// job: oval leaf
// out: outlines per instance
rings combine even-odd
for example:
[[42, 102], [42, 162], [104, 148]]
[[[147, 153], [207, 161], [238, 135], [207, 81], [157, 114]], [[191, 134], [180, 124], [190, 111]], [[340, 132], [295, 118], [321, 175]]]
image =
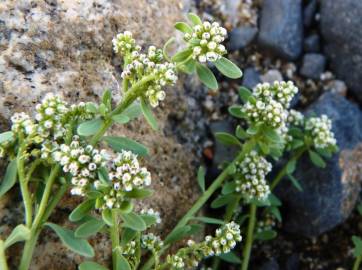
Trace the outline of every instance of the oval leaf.
[[192, 28], [187, 24], [183, 22], [177, 22], [174, 26], [176, 29], [184, 33], [190, 33], [191, 35], [192, 31]]
[[87, 136], [94, 135], [101, 127], [103, 123], [103, 120], [99, 118], [96, 118], [82, 123], [78, 126], [77, 131], [78, 134], [82, 136]]
[[94, 255], [94, 251], [92, 247], [86, 240], [77, 238], [74, 236], [74, 232], [68, 229], [63, 228], [53, 223], [46, 223], [47, 226], [54, 230], [61, 240], [64, 245], [71, 250], [76, 253], [86, 257], [93, 257]]
[[29, 240], [30, 238], [30, 231], [27, 227], [22, 224], [16, 226], [6, 240], [4, 246], [5, 244], [5, 249], [17, 242]]
[[209, 88], [213, 90], [217, 90], [218, 88], [218, 84], [216, 79], [214, 75], [211, 70], [207, 67], [198, 63], [196, 63], [196, 72], [201, 82]]
[[79, 226], [75, 232], [75, 237], [80, 238], [87, 238], [95, 234], [101, 230], [104, 226], [105, 224], [103, 220], [99, 220], [99, 219], [94, 218], [86, 222]]
[[208, 224], [212, 224], [223, 225], [226, 223], [224, 221], [219, 219], [207, 217], [196, 217], [191, 219], [195, 220], [200, 221], [200, 222]]
[[104, 209], [102, 212], [102, 218], [105, 223], [109, 226], [113, 226], [112, 211], [109, 209]]
[[188, 225], [182, 227], [176, 228], [167, 236], [164, 242], [167, 244], [173, 243], [181, 239], [187, 235], [191, 229], [192, 228]]
[[127, 150], [131, 151], [136, 154], [142, 156], [148, 155], [149, 153], [147, 148], [143, 145], [131, 139], [125, 137], [109, 136], [105, 136], [107, 137], [103, 137], [103, 140], [107, 142], [107, 143], [111, 148], [117, 152], [121, 152], [123, 150]]
[[16, 182], [17, 176], [17, 164], [16, 160], [12, 160], [8, 165], [6, 170], [5, 175], [2, 182], [1, 181], [0, 192], [0, 197], [2, 196], [14, 186]]
[[205, 193], [205, 168], [202, 166], [200, 166], [197, 173], [197, 180], [200, 187], [203, 193], [204, 191]]
[[122, 219], [125, 222], [121, 225], [124, 227], [130, 228], [137, 231], [143, 231], [147, 228], [146, 224], [142, 218], [138, 215], [132, 212], [127, 214], [121, 213], [120, 215]]
[[216, 67], [221, 73], [227, 77], [234, 79], [236, 79], [242, 77], [242, 71], [232, 62], [226, 58], [224, 57], [222, 57], [214, 63]]
[[121, 254], [119, 253], [121, 252], [117, 251], [116, 260], [116, 270], [131, 270], [131, 267], [126, 258]]
[[187, 16], [190, 21], [195, 25], [202, 25], [202, 21], [199, 16], [193, 13], [188, 13], [188, 15]]
[[222, 143], [226, 145], [238, 145], [240, 146], [241, 144], [237, 138], [232, 135], [228, 133], [222, 132], [216, 132], [215, 134], [215, 138]]
[[241, 264], [241, 259], [240, 261], [239, 255], [238, 257], [235, 253], [231, 252], [227, 252], [229, 253], [223, 253], [219, 255], [219, 258], [227, 262], [234, 264]]
[[151, 129], [157, 130], [158, 128], [157, 120], [156, 119], [152, 113], [151, 109], [147, 102], [143, 99], [141, 99], [141, 108], [144, 116], [149, 125], [153, 128]]
[[4, 143], [5, 142], [9, 141], [13, 139], [13, 135], [14, 135], [12, 131], [6, 131], [8, 132], [1, 133], [0, 136], [0, 144]]
[[79, 221], [80, 220], [89, 213], [92, 208], [93, 208], [95, 200], [87, 200], [79, 205], [73, 210], [69, 216], [69, 220], [73, 222]]
[[316, 167], [324, 168], [326, 167], [326, 163], [325, 162], [319, 154], [311, 150], [309, 150], [309, 155], [310, 159], [314, 165], [318, 166]]
[[89, 261], [86, 261], [80, 264], [78, 269], [81, 270], [108, 270], [107, 268], [101, 265], [100, 265], [97, 263]]
[[149, 189], [133, 189], [133, 190], [129, 192], [125, 192], [125, 196], [129, 198], [133, 198], [140, 199], [148, 197], [152, 195], [153, 194], [153, 190]]

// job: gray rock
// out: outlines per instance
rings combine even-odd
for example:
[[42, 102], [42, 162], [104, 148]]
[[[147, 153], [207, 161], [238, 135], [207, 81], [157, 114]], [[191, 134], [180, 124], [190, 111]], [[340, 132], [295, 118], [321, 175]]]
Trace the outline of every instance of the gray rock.
[[362, 1], [358, 0], [349, 0], [339, 1], [321, 0], [321, 32], [325, 41], [325, 52], [330, 62], [330, 68], [332, 69], [339, 79], [343, 79], [347, 84], [349, 88], [362, 103], [362, 26]]
[[305, 7], [303, 11], [303, 23], [305, 27], [310, 27], [312, 24], [314, 20], [316, 11], [317, 9], [317, 1], [315, 0], [310, 0], [308, 4]]
[[301, 0], [263, 0], [260, 23], [260, 28], [258, 38], [258, 43], [265, 48], [277, 56], [292, 60], [298, 58], [302, 50], [303, 31], [302, 12], [302, 7]]
[[320, 51], [320, 38], [318, 34], [312, 34], [304, 39], [304, 51], [307, 52], [311, 52], [315, 53]]
[[[233, 160], [238, 152], [236, 147], [228, 146], [225, 145], [221, 143], [217, 140], [215, 140], [214, 153], [213, 161], [214, 167], [216, 167], [224, 162]], [[213, 135], [217, 132], [227, 132], [233, 134], [234, 134], [234, 125], [228, 121], [226, 120], [222, 120], [224, 121], [216, 121], [211, 123], [210, 126], [210, 130]]]
[[289, 181], [284, 181], [278, 186], [277, 193], [283, 200], [283, 206], [286, 210], [284, 217], [284, 228], [288, 231], [304, 236], [310, 237], [317, 236], [333, 228], [344, 221], [349, 215], [353, 209], [360, 191], [360, 183], [362, 179], [362, 172], [360, 166], [362, 159], [362, 113], [357, 106], [338, 94], [326, 93], [321, 96], [319, 100], [308, 109], [307, 113], [327, 114], [333, 120], [333, 131], [336, 137], [340, 151], [327, 161], [327, 167], [324, 169], [316, 168], [309, 160], [308, 155], [305, 155], [298, 163], [297, 170], [295, 176], [300, 182], [304, 192], [300, 192], [290, 185]]
[[257, 84], [261, 82], [260, 75], [260, 74], [255, 68], [251, 67], [244, 69], [244, 71], [242, 85], [246, 87], [246, 88], [253, 89]]
[[309, 53], [304, 55], [303, 60], [302, 66], [300, 70], [300, 74], [305, 77], [317, 80], [320, 79], [321, 74], [324, 72], [326, 63], [326, 59], [324, 55], [315, 53]]
[[262, 82], [267, 83], [274, 83], [276, 81], [283, 81], [283, 77], [279, 70], [273, 69], [272, 70], [268, 70], [265, 74], [264, 73], [261, 77]]
[[258, 269], [261, 270], [279, 270], [280, 268], [278, 262], [277, 263], [276, 259], [272, 258], [270, 260], [262, 264], [262, 266]]
[[300, 262], [299, 255], [295, 253], [289, 256], [285, 263], [285, 270], [298, 270], [300, 267]]
[[256, 36], [257, 32], [258, 31], [256, 27], [248, 26], [240, 26], [242, 27], [234, 28], [230, 33], [230, 42], [229, 49], [232, 51], [239, 50], [244, 48], [252, 42]]

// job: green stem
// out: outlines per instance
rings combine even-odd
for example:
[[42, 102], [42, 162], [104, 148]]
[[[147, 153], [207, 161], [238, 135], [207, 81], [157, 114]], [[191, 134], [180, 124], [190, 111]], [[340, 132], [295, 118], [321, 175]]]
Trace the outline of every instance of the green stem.
[[110, 234], [112, 246], [112, 255], [113, 269], [117, 269], [117, 255], [116, 250], [120, 245], [120, 234], [118, 220], [118, 215], [116, 211], [112, 211], [112, 221], [113, 225], [111, 226], [110, 227]]
[[8, 270], [7, 261], [5, 253], [5, 246], [3, 241], [1, 239], [0, 242], [0, 269], [4, 270]]
[[358, 270], [360, 269], [359, 265], [360, 266], [362, 260], [362, 256], [357, 256], [359, 257], [356, 257], [353, 267], [353, 270]]
[[[223, 171], [210, 186], [201, 196], [183, 217], [178, 223], [170, 234], [177, 229], [186, 225], [190, 218], [194, 216], [203, 206], [212, 195], [221, 185], [227, 178], [229, 176], [232, 169], [236, 162], [240, 161], [244, 156], [247, 150], [251, 146], [248, 144], [253, 143], [252, 141], [248, 143], [245, 143], [242, 150], [230, 165], [225, 169]], [[154, 263], [154, 258], [152, 257], [143, 265], [142, 270], [150, 270]], [[160, 251], [159, 255], [162, 255], [165, 250], [171, 245], [169, 244], [164, 246], [162, 250]]]
[[248, 268], [250, 257], [251, 251], [254, 235], [254, 231], [256, 220], [256, 215], [257, 207], [254, 203], [250, 204], [250, 208], [249, 221], [247, 231], [247, 236], [246, 243], [243, 250], [243, 258], [242, 263], [241, 270], [247, 270]]
[[289, 162], [286, 163], [283, 167], [278, 173], [272, 182], [270, 186], [270, 189], [273, 191], [287, 173], [287, 171], [288, 163], [291, 162], [295, 161], [296, 162], [303, 154], [307, 149], [306, 147], [302, 147], [293, 155]]
[[40, 230], [38, 230], [32, 229], [30, 239], [28, 239], [25, 243], [22, 256], [19, 267], [19, 270], [28, 270], [30, 266], [31, 261], [35, 246], [36, 246], [37, 240], [39, 236], [40, 232]]
[[58, 204], [63, 197], [66, 192], [68, 188], [68, 186], [69, 185], [65, 184], [61, 186], [51, 200], [45, 212], [41, 221], [41, 224], [47, 221], [50, 216], [52, 212]]

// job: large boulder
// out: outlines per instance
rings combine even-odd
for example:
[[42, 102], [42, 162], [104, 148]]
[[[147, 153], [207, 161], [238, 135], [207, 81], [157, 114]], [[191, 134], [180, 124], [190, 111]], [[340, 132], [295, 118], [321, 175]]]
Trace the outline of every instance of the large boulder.
[[324, 169], [317, 168], [310, 162], [307, 154], [298, 163], [297, 170], [294, 176], [300, 181], [303, 191], [299, 192], [286, 181], [282, 182], [277, 191], [283, 200], [286, 212], [284, 218], [285, 227], [287, 231], [310, 237], [319, 235], [324, 232], [333, 228], [344, 221], [349, 215], [354, 207], [360, 191], [360, 183], [362, 179], [362, 173], [360, 164], [362, 163], [362, 113], [357, 106], [338, 94], [326, 93], [306, 111], [307, 114], [314, 112], [319, 115], [324, 114], [328, 115], [333, 123], [333, 131], [335, 134], [340, 151], [327, 161], [327, 167]]
[[281, 57], [291, 60], [297, 59], [302, 52], [303, 36], [302, 4], [301, 0], [264, 0], [262, 6], [258, 39], [260, 46], [268, 50], [275, 55]]
[[[70, 102], [97, 100], [106, 88], [111, 89], [116, 99], [120, 100], [119, 61], [112, 53], [112, 38], [120, 31], [131, 30], [142, 45], [161, 45], [174, 33], [173, 24], [180, 19], [181, 10], [177, 0], [139, 1], [126, 0], [56, 1], [22, 1], [2, 0], [0, 4], [0, 117], [1, 127], [8, 127], [8, 119], [14, 112], [21, 111], [32, 113], [35, 104], [48, 92], [60, 93]], [[127, 136], [143, 142], [150, 150], [151, 156], [142, 161], [150, 170], [153, 176], [153, 188], [157, 191], [153, 197], [137, 207], [152, 207], [161, 212], [164, 221], [159, 231], [164, 235], [175, 225], [178, 220], [191, 206], [199, 194], [194, 178], [195, 167], [191, 164], [196, 158], [192, 152], [179, 144], [174, 137], [165, 135], [163, 129], [167, 126], [168, 116], [171, 111], [176, 111], [185, 104], [185, 98], [181, 89], [176, 93], [175, 89], [170, 89], [162, 109], [156, 112], [160, 125], [160, 131], [153, 132], [143, 120], [138, 120], [127, 126], [114, 126], [110, 133]], [[31, 269], [76, 269], [78, 263], [83, 259], [66, 249], [50, 230], [46, 230], [41, 235], [39, 245], [36, 249]], [[19, 191], [15, 190], [0, 202], [0, 238], [4, 239], [15, 225], [22, 222], [22, 205], [19, 199]], [[63, 200], [52, 219], [58, 223], [71, 227], [66, 217], [79, 201], [69, 196]], [[110, 250], [109, 241], [101, 234], [91, 240], [95, 247], [97, 256], [95, 259], [101, 262], [109, 260]], [[20, 253], [19, 246], [11, 251], [12, 264], [10, 268], [15, 270], [17, 263], [16, 258]]]
[[324, 45], [325, 52], [329, 59], [331, 68], [339, 78], [343, 79], [361, 103], [362, 101], [362, 26], [362, 1], [358, 0], [348, 0], [338, 1], [322, 0], [320, 9], [321, 19], [321, 32], [324, 40], [325, 47]]

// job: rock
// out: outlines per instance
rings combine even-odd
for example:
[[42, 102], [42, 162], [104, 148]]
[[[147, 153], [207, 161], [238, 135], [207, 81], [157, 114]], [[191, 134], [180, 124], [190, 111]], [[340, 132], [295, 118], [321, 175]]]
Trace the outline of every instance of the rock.
[[304, 39], [304, 51], [310, 53], [310, 52], [315, 53], [320, 51], [320, 38], [318, 34], [312, 34]]
[[314, 20], [316, 11], [317, 9], [317, 0], [310, 0], [308, 4], [304, 7], [303, 14], [303, 23], [305, 27], [310, 27], [312, 24]]
[[251, 67], [244, 69], [242, 84], [242, 85], [249, 89], [253, 89], [257, 84], [261, 82], [260, 75], [260, 74], [255, 68]]
[[239, 50], [244, 48], [252, 42], [256, 36], [257, 32], [258, 31], [256, 27], [248, 26], [240, 26], [242, 27], [235, 28], [231, 31], [229, 35], [230, 37], [230, 42], [229, 49], [232, 51]]
[[293, 60], [298, 58], [302, 50], [303, 31], [302, 12], [302, 7], [301, 0], [263, 0], [258, 39], [258, 43], [263, 47], [273, 53], [274, 55], [285, 58], [289, 60]]
[[[214, 153], [213, 163], [214, 167], [217, 167], [224, 162], [231, 161], [233, 160], [238, 152], [236, 147], [228, 146], [227, 146], [223, 144], [217, 140], [215, 140]], [[211, 122], [210, 125], [210, 130], [213, 135], [217, 132], [227, 132], [233, 134], [235, 130], [234, 125], [230, 122], [226, 120], [222, 120], [224, 121], [219, 121]]]
[[295, 254], [290, 255], [287, 259], [285, 263], [285, 270], [298, 270], [300, 267], [300, 262], [299, 255], [294, 253]]
[[302, 159], [298, 162], [297, 170], [294, 175], [300, 182], [304, 192], [300, 192], [290, 185], [289, 181], [284, 181], [278, 186], [277, 193], [283, 201], [283, 206], [285, 210], [284, 219], [284, 228], [288, 231], [300, 235], [310, 237], [317, 236], [335, 227], [346, 219], [354, 208], [357, 199], [360, 191], [360, 183], [362, 179], [362, 173], [360, 165], [362, 161], [362, 113], [357, 106], [338, 94], [326, 93], [320, 97], [320, 99], [309, 108], [306, 113], [314, 112], [318, 115], [323, 114], [327, 114], [331, 119], [333, 123], [333, 131], [335, 134], [340, 151], [327, 161], [327, 167], [324, 169], [316, 168], [309, 160], [308, 155], [304, 155]]
[[273, 83], [276, 81], [283, 81], [283, 79], [282, 75], [278, 70], [274, 69], [273, 70], [269, 70], [264, 74], [261, 77], [262, 82]]
[[279, 270], [280, 268], [278, 262], [273, 258], [272, 258], [263, 264], [262, 265], [259, 269], [260, 270]]
[[358, 0], [330, 1], [328, 0], [322, 0], [320, 9], [321, 17], [321, 31], [324, 41], [325, 48], [325, 53], [330, 63], [330, 67], [334, 72], [338, 78], [343, 80], [358, 99], [362, 102], [362, 29], [362, 1]]
[[[112, 39], [118, 32], [130, 30], [141, 44], [161, 46], [174, 33], [173, 24], [180, 19], [181, 13], [177, 0], [141, 1], [126, 0], [58, 1], [22, 1], [2, 0], [0, 5], [0, 122], [8, 122], [9, 117], [16, 111], [25, 111], [31, 113], [34, 106], [47, 92], [56, 92], [63, 95], [68, 102], [73, 102], [98, 100], [105, 88], [111, 89], [116, 100], [120, 99], [120, 77], [117, 61], [112, 51]], [[163, 131], [167, 123], [170, 112], [179, 111], [186, 101], [183, 90], [176, 91], [168, 90], [166, 99], [161, 109], [155, 111], [161, 128], [157, 133], [150, 129], [144, 120], [137, 120], [126, 126], [115, 125], [108, 134], [128, 136], [145, 144], [150, 150], [150, 156], [141, 162], [149, 168], [153, 176], [153, 188], [157, 191], [151, 199], [143, 201], [138, 207], [152, 207], [161, 212], [163, 222], [159, 229], [163, 236], [169, 231], [191, 206], [198, 195], [198, 189], [195, 183], [195, 167], [192, 163], [197, 162], [193, 152], [177, 142], [174, 136], [166, 136]], [[82, 258], [67, 250], [50, 230], [45, 230], [41, 235], [34, 257], [31, 269], [76, 269]], [[67, 215], [80, 202], [69, 196], [62, 201], [52, 218], [58, 223], [68, 226]], [[101, 234], [91, 239], [97, 254], [96, 260], [102, 263], [109, 261], [110, 255], [109, 240]], [[1, 204], [0, 213], [11, 215], [20, 211], [13, 208], [18, 206], [11, 200], [6, 204]], [[1, 223], [0, 238], [5, 239], [10, 230], [4, 230]], [[17, 263], [15, 255], [11, 257], [10, 269], [16, 269]], [[14, 217], [1, 219], [6, 220], [19, 219], [18, 224], [22, 222], [22, 215], [18, 214]], [[20, 246], [11, 254], [20, 254]], [[14, 189], [14, 193], [19, 196], [18, 191]]]
[[239, 9], [241, 2], [240, 0], [221, 0], [220, 3], [220, 9], [221, 13], [229, 23], [234, 26], [235, 25], [236, 25], [239, 20]]
[[300, 70], [300, 74], [305, 77], [317, 80], [320, 79], [321, 74], [325, 71], [326, 60], [324, 55], [315, 53], [309, 53], [304, 55], [303, 60], [302, 66]]
[[340, 94], [338, 95], [346, 96], [347, 92], [347, 88], [346, 83], [340, 80], [333, 80], [329, 82], [326, 87], [333, 93]]

